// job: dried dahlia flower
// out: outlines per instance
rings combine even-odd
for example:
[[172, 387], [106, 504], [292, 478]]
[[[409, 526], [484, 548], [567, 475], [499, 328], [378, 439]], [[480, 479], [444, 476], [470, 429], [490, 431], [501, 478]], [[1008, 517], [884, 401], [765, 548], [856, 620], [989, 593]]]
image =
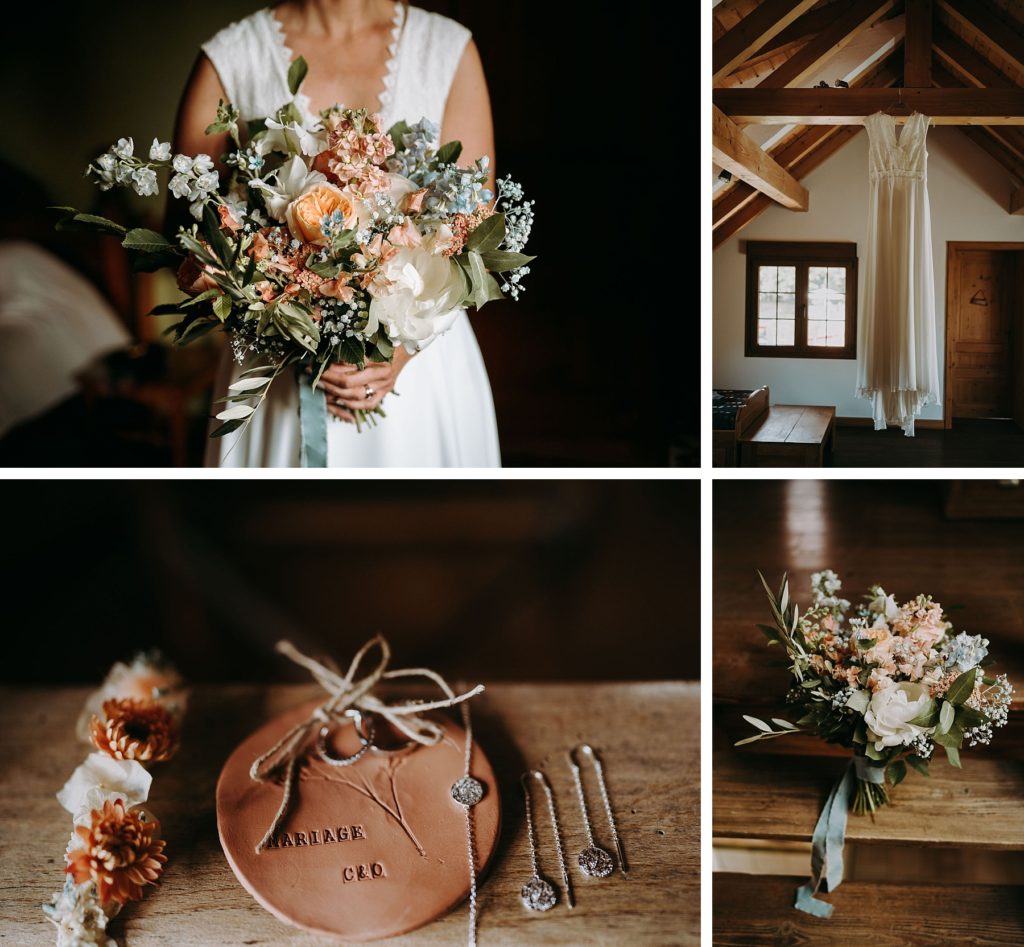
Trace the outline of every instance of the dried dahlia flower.
[[68, 871], [78, 884], [94, 881], [101, 905], [113, 901], [122, 905], [129, 900], [140, 900], [143, 896], [143, 886], [157, 882], [167, 858], [162, 852], [166, 842], [154, 836], [160, 825], [155, 821], [146, 821], [137, 813], [126, 809], [121, 799], [104, 802], [102, 810], [93, 810], [91, 825], [76, 827], [75, 834], [83, 846], [67, 853]]
[[95, 715], [92, 719], [90, 735], [93, 743], [100, 751], [118, 760], [136, 760], [142, 762], [161, 762], [170, 758], [177, 749], [179, 733], [177, 723], [168, 710], [159, 704], [131, 699], [116, 699], [103, 702], [104, 721]]

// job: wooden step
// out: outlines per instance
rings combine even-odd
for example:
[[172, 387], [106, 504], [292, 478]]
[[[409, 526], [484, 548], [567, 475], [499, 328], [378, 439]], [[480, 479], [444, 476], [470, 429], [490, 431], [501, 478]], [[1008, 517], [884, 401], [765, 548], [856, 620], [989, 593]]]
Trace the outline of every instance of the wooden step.
[[[930, 778], [911, 772], [894, 793], [893, 802], [871, 818], [850, 815], [846, 838], [866, 843], [890, 845], [897, 844], [1024, 851], [1024, 766], [1015, 762], [986, 758], [983, 750], [976, 755], [964, 754], [964, 768], [958, 771], [941, 758], [934, 761]], [[713, 753], [713, 837], [809, 841], [825, 799], [846, 765], [843, 759], [746, 754], [730, 749]]]
[[749, 945], [813, 945], [819, 947], [869, 942], [872, 947], [938, 947], [942, 945], [1019, 945], [1024, 942], [1024, 887], [968, 885], [896, 885], [847, 882], [824, 898], [836, 907], [830, 919], [820, 919], [793, 909], [795, 889], [806, 879], [798, 878], [715, 873], [713, 884], [713, 944], [717, 947], [739, 947]]

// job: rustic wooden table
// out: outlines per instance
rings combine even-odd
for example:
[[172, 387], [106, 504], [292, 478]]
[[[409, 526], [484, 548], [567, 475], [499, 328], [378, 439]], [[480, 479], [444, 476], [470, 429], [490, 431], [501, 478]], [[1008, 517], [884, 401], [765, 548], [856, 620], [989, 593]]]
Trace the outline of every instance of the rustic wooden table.
[[835, 437], [835, 408], [828, 406], [772, 405], [762, 423], [738, 438], [739, 462], [744, 467], [784, 466], [803, 467], [824, 467], [826, 451], [834, 449]]
[[[503, 796], [503, 827], [494, 866], [480, 888], [480, 944], [569, 944], [664, 945], [699, 943], [699, 684], [665, 683], [566, 685], [492, 685], [475, 704], [474, 728], [495, 769]], [[318, 694], [315, 686], [199, 686], [193, 693], [180, 754], [156, 771], [150, 803], [162, 822], [170, 861], [159, 889], [124, 911], [110, 929], [123, 945], [320, 945], [331, 941], [284, 925], [258, 906], [232, 874], [219, 845], [214, 812], [214, 789], [221, 764], [237, 743], [264, 721]], [[0, 776], [0, 899], [0, 940], [25, 946], [53, 944], [55, 935], [39, 907], [63, 882], [63, 856], [71, 821], [53, 796], [88, 751], [74, 736], [75, 720], [88, 692], [80, 688], [50, 690], [0, 688], [0, 728], [6, 744]], [[578, 906], [570, 913], [562, 904], [541, 915], [525, 910], [518, 891], [530, 872], [519, 773], [529, 766], [543, 766], [553, 784], [569, 852], [582, 848], [584, 835], [564, 751], [584, 739], [600, 750], [630, 871], [596, 881], [572, 872]], [[458, 944], [466, 939], [466, 904], [453, 913], [391, 943], [406, 945]], [[609, 834], [597, 803], [595, 833], [600, 841]]]

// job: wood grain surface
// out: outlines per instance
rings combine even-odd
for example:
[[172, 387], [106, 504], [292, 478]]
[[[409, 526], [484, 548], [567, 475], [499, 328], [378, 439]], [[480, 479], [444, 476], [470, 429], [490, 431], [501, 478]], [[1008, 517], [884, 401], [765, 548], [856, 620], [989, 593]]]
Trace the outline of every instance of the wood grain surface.
[[874, 947], [937, 947], [941, 945], [1018, 945], [1024, 942], [1024, 888], [1009, 886], [964, 885], [887, 885], [847, 882], [824, 898], [836, 907], [830, 919], [820, 919], [797, 911], [791, 906], [796, 888], [806, 879], [719, 873], [714, 876], [713, 913], [713, 944], [717, 947], [748, 947], [765, 944], [774, 947], [846, 947], [850, 944], [869, 943]]
[[[987, 758], [981, 753], [963, 756], [963, 771], [936, 760], [927, 779], [912, 771], [894, 791], [891, 803], [872, 818], [850, 815], [846, 836], [849, 840], [887, 845], [906, 844], [1024, 851], [1024, 763]], [[713, 753], [713, 833], [716, 838], [747, 838], [808, 841], [828, 794], [848, 763], [842, 759], [753, 755], [729, 749]]]
[[[664, 945], [699, 943], [699, 684], [671, 683], [563, 685], [493, 685], [474, 704], [475, 732], [496, 770], [503, 797], [503, 825], [495, 866], [480, 888], [479, 944], [567, 944]], [[237, 743], [264, 721], [317, 694], [315, 686], [210, 685], [195, 689], [187, 718], [182, 749], [173, 761], [155, 769], [150, 805], [161, 820], [170, 861], [159, 889], [125, 910], [110, 929], [126, 947], [218, 945], [323, 945], [331, 940], [298, 931], [277, 921], [247, 894], [231, 872], [218, 843], [214, 811], [214, 788], [221, 764]], [[75, 721], [88, 692], [80, 687], [56, 690], [0, 688], [0, 727], [6, 747], [0, 772], [0, 896], [0, 941], [26, 947], [53, 944], [55, 934], [39, 907], [63, 883], [63, 853], [72, 825], [54, 795], [88, 751], [74, 736]], [[570, 859], [586, 842], [564, 752], [584, 739], [600, 750], [630, 872], [592, 880], [571, 869], [577, 905], [570, 913], [562, 903], [542, 915], [525, 910], [518, 890], [531, 874], [518, 775], [529, 766], [542, 766], [553, 785]], [[449, 915], [391, 943], [413, 945], [457, 944], [466, 940], [466, 904]], [[587, 782], [598, 844], [612, 847], [595, 784]], [[557, 863], [546, 822], [541, 828], [543, 874], [556, 881]]]

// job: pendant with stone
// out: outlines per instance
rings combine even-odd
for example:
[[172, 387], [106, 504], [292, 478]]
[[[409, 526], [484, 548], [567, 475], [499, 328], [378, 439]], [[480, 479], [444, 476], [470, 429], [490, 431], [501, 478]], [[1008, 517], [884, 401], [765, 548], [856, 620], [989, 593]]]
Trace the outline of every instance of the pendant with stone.
[[454, 783], [451, 790], [452, 798], [461, 805], [468, 808], [480, 802], [484, 795], [484, 786], [480, 781], [466, 774]]
[[580, 852], [578, 859], [579, 866], [584, 873], [593, 877], [605, 877], [611, 874], [614, 869], [614, 863], [609, 853], [596, 845], [590, 844]]
[[546, 911], [554, 907], [557, 901], [557, 893], [551, 884], [538, 876], [534, 876], [521, 888], [521, 897], [525, 906], [531, 910]]

